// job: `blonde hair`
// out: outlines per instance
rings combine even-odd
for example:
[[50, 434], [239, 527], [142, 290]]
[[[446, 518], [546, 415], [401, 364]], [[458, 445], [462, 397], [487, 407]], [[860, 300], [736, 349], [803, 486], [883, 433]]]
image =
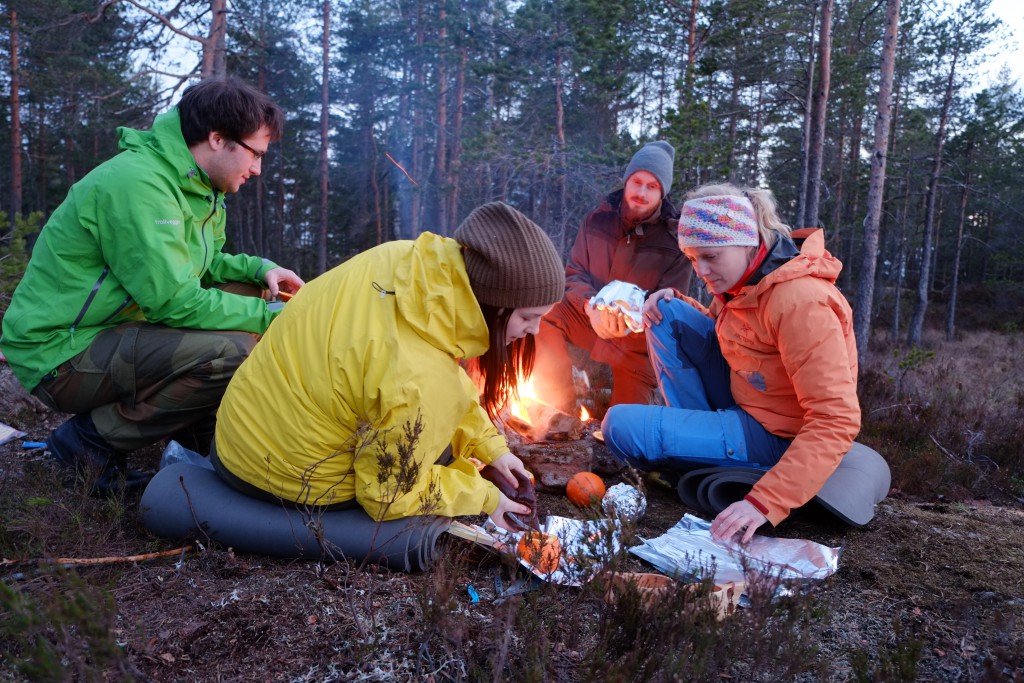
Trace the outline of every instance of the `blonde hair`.
[[709, 196], [734, 196], [747, 198], [753, 206], [757, 222], [759, 236], [766, 249], [770, 250], [774, 245], [779, 235], [787, 238], [791, 237], [791, 228], [780, 220], [777, 211], [777, 204], [771, 190], [745, 187], [741, 188], [729, 183], [714, 183], [700, 186], [686, 194], [685, 200], [689, 200]]

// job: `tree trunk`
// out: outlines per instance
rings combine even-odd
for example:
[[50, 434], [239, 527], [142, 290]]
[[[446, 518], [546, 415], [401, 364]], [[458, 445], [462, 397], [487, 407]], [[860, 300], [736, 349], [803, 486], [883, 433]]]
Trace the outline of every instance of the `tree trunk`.
[[830, 90], [830, 80], [832, 33], [832, 16], [834, 0], [825, 0], [822, 12], [819, 36], [818, 85], [814, 92], [808, 170], [807, 204], [803, 222], [799, 227], [817, 227], [819, 223], [818, 213], [819, 209], [826, 120], [826, 112]]
[[201, 76], [204, 80], [208, 78], [222, 78], [226, 76], [226, 44], [227, 22], [227, 0], [211, 0], [211, 22], [209, 34], [202, 44]]
[[868, 197], [864, 229], [864, 243], [861, 270], [854, 316], [854, 327], [858, 350], [863, 366], [869, 354], [868, 344], [870, 337], [871, 317], [874, 293], [874, 282], [877, 265], [880, 220], [883, 200], [886, 171], [887, 155], [892, 109], [892, 91], [900, 8], [900, 0], [888, 0], [880, 70], [880, 81]]
[[810, 44], [806, 73], [806, 93], [804, 101], [802, 134], [801, 139], [801, 162], [798, 195], [798, 201], [795, 225], [798, 229], [806, 226], [807, 195], [809, 167], [811, 129], [816, 59], [814, 35], [814, 24], [817, 18], [818, 1], [813, 2], [813, 12], [810, 31], [808, 35]]
[[[412, 147], [410, 165], [410, 171], [413, 178], [422, 178], [422, 161], [424, 141], [424, 126], [423, 99], [425, 84], [424, 53], [424, 28], [423, 5], [422, 1], [417, 3], [415, 42], [415, 50], [413, 58], [413, 89], [410, 103], [413, 114]], [[411, 238], [415, 239], [420, 233], [422, 193], [419, 185], [415, 183], [412, 189], [410, 227]]]
[[[909, 207], [911, 195], [912, 164], [907, 163], [906, 168], [906, 174], [904, 182], [904, 190], [903, 205], [899, 215], [899, 233], [896, 247], [897, 253], [897, 262], [896, 280], [894, 287], [894, 298], [893, 315], [890, 338], [894, 343], [900, 338], [900, 331], [902, 290], [906, 268], [907, 252], [906, 246], [907, 224], [909, 213]], [[909, 146], [907, 152], [907, 159], [911, 156]]]
[[856, 235], [856, 229], [853, 221], [859, 212], [860, 184], [860, 156], [862, 141], [864, 112], [860, 109], [852, 121], [848, 164], [850, 169], [850, 176], [848, 184], [852, 189], [849, 205], [841, 207], [839, 220], [845, 225], [850, 222], [849, 229], [843, 229], [844, 239], [837, 247], [842, 255], [841, 260], [846, 266], [840, 276], [841, 287], [844, 291], [852, 290], [852, 277], [854, 270], [851, 266], [854, 259], [854, 239]]
[[695, 58], [696, 60], [696, 41], [698, 0], [692, 0], [691, 6], [688, 19], [687, 36], [687, 58], [685, 76], [685, 89], [683, 94], [688, 97], [692, 95], [693, 89]]
[[[269, 241], [266, 234], [266, 227], [264, 223], [266, 184], [264, 177], [262, 173], [255, 178], [255, 205], [253, 225], [254, 249], [253, 254], [263, 255]], [[267, 50], [267, 30], [266, 30], [269, 0], [262, 0], [260, 8], [259, 37], [258, 43], [260, 47], [257, 70], [257, 80], [256, 87], [262, 92], [266, 92], [266, 86], [267, 66], [266, 62]]]
[[436, 75], [437, 79], [437, 101], [435, 125], [436, 136], [435, 145], [435, 163], [434, 174], [437, 197], [436, 201], [437, 211], [435, 218], [435, 229], [442, 234], [450, 234], [451, 228], [447, 214], [449, 191], [448, 178], [447, 143], [448, 109], [447, 100], [448, 94], [446, 60], [447, 49], [445, 44], [447, 39], [446, 10], [442, 2], [439, 10], [438, 19], [439, 26]]
[[564, 54], [561, 45], [556, 49], [554, 86], [555, 106], [555, 124], [557, 151], [555, 193], [556, 191], [555, 210], [555, 224], [558, 231], [556, 244], [561, 255], [566, 254], [567, 240], [565, 220], [566, 188], [566, 141], [564, 116], [563, 83], [562, 74]]
[[937, 222], [935, 218], [939, 180], [943, 163], [943, 152], [946, 129], [953, 97], [956, 68], [959, 55], [959, 35], [950, 66], [943, 102], [938, 130], [936, 134], [934, 157], [927, 195], [920, 273], [917, 289], [917, 297], [908, 332], [907, 346], [920, 346], [925, 315], [928, 307], [934, 227]]
[[11, 85], [10, 103], [11, 111], [11, 175], [12, 183], [10, 224], [12, 232], [16, 226], [17, 218], [22, 214], [23, 180], [21, 138], [20, 81], [19, 46], [19, 34], [16, 11], [12, 8], [9, 13], [11, 26], [10, 31], [10, 63]]
[[460, 49], [459, 69], [456, 78], [456, 87], [454, 101], [454, 111], [452, 128], [451, 155], [448, 172], [448, 185], [451, 189], [447, 214], [454, 227], [459, 220], [460, 184], [462, 139], [462, 130], [464, 113], [465, 77], [468, 58], [468, 49], [463, 45]]
[[746, 182], [747, 186], [756, 187], [759, 185], [760, 172], [759, 171], [759, 163], [761, 147], [763, 140], [764, 84], [761, 80], [758, 84], [758, 93], [757, 106], [755, 114], [755, 125], [752, 137], [752, 140], [749, 177]]
[[737, 183], [734, 167], [734, 156], [736, 147], [739, 107], [740, 76], [737, 69], [733, 69], [732, 73], [727, 134], [725, 169], [730, 182]]
[[952, 275], [946, 323], [946, 341], [953, 341], [955, 334], [955, 320], [959, 278], [959, 273], [963, 242], [963, 237], [966, 218], [966, 211], [970, 192], [971, 172], [971, 166], [974, 148], [973, 141], [968, 146], [966, 155], [964, 184], [961, 198], [958, 222], [957, 235], [952, 266]]
[[843, 229], [842, 210], [845, 198], [845, 180], [846, 166], [844, 162], [846, 145], [846, 132], [841, 128], [836, 145], [837, 175], [835, 182], [834, 202], [828, 226], [831, 230], [831, 234], [826, 231], [831, 252], [841, 260], [843, 256], [842, 249]]
[[320, 206], [320, 224], [317, 251], [317, 261], [316, 274], [324, 274], [327, 270], [327, 245], [329, 214], [329, 184], [328, 161], [330, 97], [330, 70], [329, 66], [330, 50], [330, 0], [324, 0], [323, 7], [322, 51], [320, 156], [319, 162]]
[[367, 133], [370, 137], [369, 145], [370, 173], [371, 193], [374, 204], [373, 216], [374, 215], [376, 244], [379, 245], [383, 243], [384, 239], [384, 227], [380, 186], [378, 179], [378, 156], [379, 154], [372, 126], [367, 126]]

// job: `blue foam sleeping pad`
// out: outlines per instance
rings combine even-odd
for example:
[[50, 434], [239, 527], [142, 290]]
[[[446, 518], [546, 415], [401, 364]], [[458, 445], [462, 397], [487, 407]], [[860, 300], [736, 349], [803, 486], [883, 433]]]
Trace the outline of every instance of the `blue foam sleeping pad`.
[[312, 520], [323, 529], [326, 550], [309, 527], [310, 516], [304, 511], [248, 496], [229, 486], [213, 470], [184, 463], [176, 463], [162, 468], [149, 483], [140, 502], [140, 514], [143, 525], [155, 535], [167, 538], [208, 538], [237, 551], [286, 557], [317, 559], [347, 559], [386, 566], [393, 570], [410, 572], [428, 569], [436, 558], [436, 541], [452, 522], [449, 517], [421, 516], [376, 523], [361, 508], [326, 512], [315, 514]]

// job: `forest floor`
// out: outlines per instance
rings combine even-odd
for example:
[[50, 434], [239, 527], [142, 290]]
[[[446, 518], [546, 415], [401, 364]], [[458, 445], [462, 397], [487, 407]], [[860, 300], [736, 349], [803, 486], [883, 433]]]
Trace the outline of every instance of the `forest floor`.
[[[1024, 508], [1015, 500], [926, 501], [893, 490], [865, 529], [797, 516], [768, 534], [810, 540], [842, 549], [838, 571], [791, 605], [739, 610], [721, 623], [711, 619], [675, 623], [662, 612], [638, 621], [604, 603], [598, 589], [548, 586], [496, 603], [496, 578], [508, 585], [523, 573], [516, 565], [467, 541], [443, 535], [437, 565], [427, 572], [409, 575], [339, 563], [285, 560], [237, 553], [189, 538], [190, 549], [154, 560], [47, 569], [30, 564], [4, 568], [0, 633], [0, 678], [10, 680], [298, 681], [609, 680], [867, 680], [970, 681], [1023, 680], [1024, 652]], [[23, 450], [20, 439], [0, 446], [1, 549], [8, 559], [115, 558], [181, 547], [180, 543], [153, 538], [138, 522], [137, 499], [99, 501], [65, 486], [43, 450]], [[672, 490], [652, 483], [647, 488], [648, 510], [635, 532], [646, 539], [662, 535], [688, 511]], [[0, 420], [16, 420], [28, 440], [42, 441], [64, 416], [23, 411]], [[540, 494], [540, 515], [583, 516], [562, 495]], [[155, 469], [161, 449], [154, 447], [132, 455], [133, 466]], [[655, 571], [634, 556], [625, 557], [621, 570]], [[659, 650], [658, 642], [691, 651], [688, 658]], [[469, 587], [476, 587], [481, 601], [471, 602]], [[683, 646], [677, 634], [692, 630]], [[700, 645], [701, 632], [716, 641]]]

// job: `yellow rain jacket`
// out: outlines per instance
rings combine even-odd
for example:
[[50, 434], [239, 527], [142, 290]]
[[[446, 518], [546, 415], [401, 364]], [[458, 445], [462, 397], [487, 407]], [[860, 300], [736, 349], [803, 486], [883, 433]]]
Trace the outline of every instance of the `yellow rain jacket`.
[[[499, 501], [499, 490], [480, 476], [468, 456], [489, 463], [509, 450], [479, 402], [477, 388], [458, 362], [486, 352], [489, 332], [467, 276], [460, 245], [451, 239], [424, 232], [417, 240], [389, 242], [356, 256], [304, 286], [290, 302], [233, 377], [218, 413], [216, 448], [221, 463], [237, 477], [280, 498], [313, 505], [334, 504], [355, 499], [374, 519], [387, 520], [422, 514], [458, 516], [493, 512]], [[419, 420], [422, 427], [401, 485], [398, 462], [407, 430]], [[434, 464], [451, 443], [455, 460], [447, 466]], [[389, 458], [397, 463], [382, 468]]]

